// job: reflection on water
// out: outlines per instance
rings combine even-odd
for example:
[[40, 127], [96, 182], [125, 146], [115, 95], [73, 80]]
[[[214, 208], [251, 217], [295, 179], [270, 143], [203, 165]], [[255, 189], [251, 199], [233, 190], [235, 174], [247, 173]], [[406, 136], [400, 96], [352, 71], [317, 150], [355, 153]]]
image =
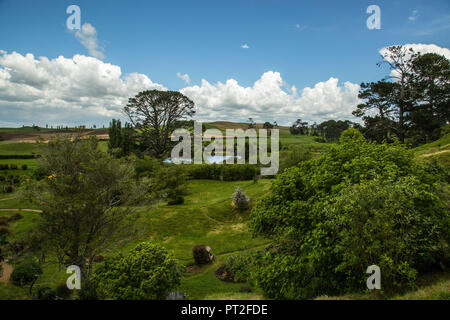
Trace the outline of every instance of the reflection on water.
[[[205, 162], [210, 164], [215, 163], [217, 164], [222, 163], [227, 159], [231, 158], [235, 158], [239, 159], [242, 157], [238, 156], [228, 156], [218, 155], [214, 155], [212, 156], [208, 156]], [[176, 158], [177, 162], [179, 161], [183, 163], [192, 163], [192, 159], [190, 159]], [[171, 158], [167, 158], [167, 159], [163, 161], [167, 163], [171, 163], [173, 162]]]

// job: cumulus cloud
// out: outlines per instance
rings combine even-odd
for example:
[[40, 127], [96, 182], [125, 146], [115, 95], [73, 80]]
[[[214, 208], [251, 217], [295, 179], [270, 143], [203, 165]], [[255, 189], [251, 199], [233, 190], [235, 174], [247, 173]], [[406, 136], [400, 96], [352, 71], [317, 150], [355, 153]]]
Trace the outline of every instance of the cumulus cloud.
[[128, 98], [143, 90], [150, 89], [167, 90], [164, 86], [152, 82], [145, 74], [135, 73], [123, 75], [119, 66], [103, 62], [97, 58], [80, 55], [76, 55], [71, 58], [66, 58], [62, 56], [52, 59], [45, 57], [35, 58], [33, 54], [29, 53], [25, 55], [15, 52], [9, 53], [3, 52], [0, 56], [0, 118], [4, 126], [6, 122], [10, 124], [21, 125], [25, 123], [38, 123], [42, 125], [46, 123], [61, 124], [61, 125], [107, 123], [113, 117], [120, 117], [122, 108], [126, 105]]
[[242, 87], [235, 79], [229, 79], [224, 83], [212, 84], [203, 79], [200, 86], [192, 86], [181, 89], [180, 91], [195, 101], [197, 109], [196, 118], [200, 120], [209, 121], [223, 120], [244, 121], [250, 116], [257, 121], [276, 121], [280, 124], [291, 124], [295, 119], [300, 118], [312, 121], [321, 121], [327, 119], [355, 119], [351, 114], [359, 102], [358, 97], [359, 85], [347, 82], [340, 86], [337, 78], [331, 78], [326, 81], [317, 83], [313, 88], [308, 87], [303, 89], [300, 94], [295, 86], [287, 86], [283, 80], [279, 72], [267, 71], [250, 87]]
[[177, 74], [177, 77], [181, 79], [187, 84], [191, 83], [190, 82], [190, 78], [188, 74], [181, 74], [179, 71]]
[[243, 44], [242, 46], [241, 44], [241, 48], [246, 49], [250, 48], [249, 47], [247, 44]]
[[[443, 48], [434, 44], [422, 44], [418, 43], [420, 44], [406, 44], [402, 45], [407, 49], [411, 49], [410, 48], [416, 53], [426, 54], [427, 53], [435, 53], [443, 56], [450, 60], [450, 49], [446, 48]], [[378, 52], [383, 56], [387, 53], [388, 47], [384, 47]], [[396, 70], [392, 70], [390, 75], [394, 78], [394, 79], [398, 77], [398, 73]], [[386, 60], [390, 62], [388, 58]]]
[[103, 48], [99, 46], [98, 41], [97, 33], [96, 29], [92, 25], [88, 23], [84, 23], [79, 30], [75, 32], [75, 36], [80, 42], [88, 51], [90, 55], [96, 58], [100, 59], [104, 58]]

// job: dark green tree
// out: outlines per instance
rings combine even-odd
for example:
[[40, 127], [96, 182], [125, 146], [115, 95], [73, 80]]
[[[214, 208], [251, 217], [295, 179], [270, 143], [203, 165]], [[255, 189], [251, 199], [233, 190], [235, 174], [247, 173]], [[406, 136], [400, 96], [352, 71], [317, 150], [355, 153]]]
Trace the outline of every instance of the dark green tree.
[[176, 125], [178, 121], [190, 117], [195, 113], [194, 108], [194, 102], [180, 92], [174, 91], [147, 90], [139, 93], [134, 97], [129, 99], [127, 106], [123, 108], [125, 113], [128, 116], [133, 126], [140, 131], [140, 135], [139, 140], [145, 151], [158, 158], [166, 157], [173, 144], [170, 139], [172, 132], [177, 129]]

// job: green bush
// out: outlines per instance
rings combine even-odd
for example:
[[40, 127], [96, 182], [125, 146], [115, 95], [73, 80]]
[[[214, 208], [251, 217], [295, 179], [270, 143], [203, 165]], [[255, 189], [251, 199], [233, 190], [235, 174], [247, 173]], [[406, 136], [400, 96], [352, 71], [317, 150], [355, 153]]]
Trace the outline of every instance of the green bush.
[[258, 169], [256, 165], [246, 164], [195, 164], [187, 166], [190, 179], [205, 179], [218, 180], [229, 181], [252, 180], [256, 174], [257, 176]]
[[274, 240], [280, 250], [266, 252], [257, 262], [255, 276], [257, 282], [267, 296], [274, 298], [305, 298], [325, 294], [336, 294], [365, 289], [366, 268], [373, 264], [380, 266], [382, 274], [382, 288], [389, 292], [413, 285], [418, 272], [425, 272], [443, 263], [441, 254], [450, 240], [449, 213], [438, 197], [434, 195], [436, 187], [433, 183], [443, 178], [414, 162], [411, 152], [398, 145], [378, 145], [362, 141], [356, 133], [347, 140], [343, 138], [340, 145], [334, 147], [320, 158], [300, 163], [298, 167], [289, 168], [274, 181], [269, 194], [260, 200], [252, 210], [251, 227], [255, 235], [264, 235]]
[[72, 292], [69, 288], [68, 288], [66, 283], [61, 283], [56, 287], [55, 292], [56, 297], [63, 300], [69, 298]]
[[176, 205], [183, 204], [184, 202], [184, 197], [182, 196], [176, 196], [176, 198], [168, 201], [168, 205]]
[[9, 229], [8, 225], [0, 225], [0, 236], [5, 236], [10, 234], [11, 232], [10, 227]]
[[0, 170], [8, 170], [9, 169], [9, 165], [7, 164], [0, 164]]
[[23, 169], [21, 170], [27, 170], [28, 169], [28, 165], [26, 164], [22, 164], [21, 168]]
[[235, 191], [232, 196], [232, 203], [236, 209], [240, 210], [240, 211], [248, 209], [250, 204], [250, 199], [243, 191], [240, 187], [236, 187]]
[[31, 284], [38, 276], [42, 274], [42, 270], [40, 266], [37, 262], [33, 261], [25, 261], [13, 267], [14, 269], [11, 275], [11, 280], [13, 284], [18, 285], [22, 287], [26, 285]]
[[148, 242], [144, 242], [137, 245], [127, 256], [110, 259], [106, 259], [96, 266], [92, 279], [92, 284], [96, 289], [96, 293], [99, 299], [137, 300], [160, 299], [165, 299], [168, 292], [176, 288], [181, 283], [181, 266], [179, 266], [174, 257], [170, 254], [161, 246]]
[[250, 277], [251, 273], [251, 268], [253, 261], [253, 256], [249, 253], [240, 254], [232, 255], [228, 257], [225, 263], [222, 267], [220, 274], [216, 273], [221, 280], [236, 282], [240, 283], [248, 281]]
[[18, 168], [17, 164], [10, 164], [9, 166], [10, 170], [17, 170]]
[[14, 213], [8, 220], [11, 221], [15, 221], [19, 220], [23, 218], [23, 214], [19, 212]]

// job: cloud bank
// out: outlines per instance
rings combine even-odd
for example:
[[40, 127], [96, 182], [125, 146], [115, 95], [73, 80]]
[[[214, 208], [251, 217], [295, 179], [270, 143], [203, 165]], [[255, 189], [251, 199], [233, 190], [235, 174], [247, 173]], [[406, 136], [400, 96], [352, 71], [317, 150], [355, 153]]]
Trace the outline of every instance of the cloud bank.
[[153, 89], [166, 90], [165, 86], [152, 82], [145, 74], [133, 73], [123, 76], [119, 66], [106, 63], [96, 58], [80, 55], [76, 55], [71, 58], [60, 56], [54, 59], [43, 57], [36, 58], [30, 53], [23, 55], [16, 52], [8, 53], [3, 52], [0, 56], [0, 126], [17, 125], [36, 123], [42, 125], [46, 123], [59, 125], [107, 123], [113, 117], [121, 116], [121, 110], [130, 97], [145, 89]]
[[[80, 125], [107, 124], [111, 118], [124, 117], [122, 110], [129, 98], [144, 90], [168, 90], [164, 85], [152, 82], [148, 76], [140, 73], [122, 74], [120, 66], [107, 63], [93, 57], [78, 55], [68, 58], [62, 56], [52, 59], [45, 57], [36, 58], [33, 54], [8, 53], [0, 49], [0, 126], [20, 126], [24, 124]], [[246, 121], [250, 116], [257, 122], [276, 121], [280, 124], [289, 125], [298, 118], [311, 122], [332, 119], [340, 119], [357, 120], [350, 114], [360, 102], [358, 98], [359, 85], [351, 82], [342, 82], [334, 77], [299, 90], [295, 86], [286, 84], [279, 72], [266, 71], [250, 86], [243, 86], [234, 79], [228, 79], [224, 82], [211, 83], [204, 78], [199, 85], [184, 86], [180, 91], [195, 102], [196, 112], [195, 119], [205, 121], [227, 120], [232, 121]], [[441, 54], [450, 59], [450, 50], [431, 44], [406, 44], [421, 53], [434, 52]], [[185, 82], [190, 81], [188, 74], [178, 74]], [[385, 47], [379, 52], [384, 53]]]

